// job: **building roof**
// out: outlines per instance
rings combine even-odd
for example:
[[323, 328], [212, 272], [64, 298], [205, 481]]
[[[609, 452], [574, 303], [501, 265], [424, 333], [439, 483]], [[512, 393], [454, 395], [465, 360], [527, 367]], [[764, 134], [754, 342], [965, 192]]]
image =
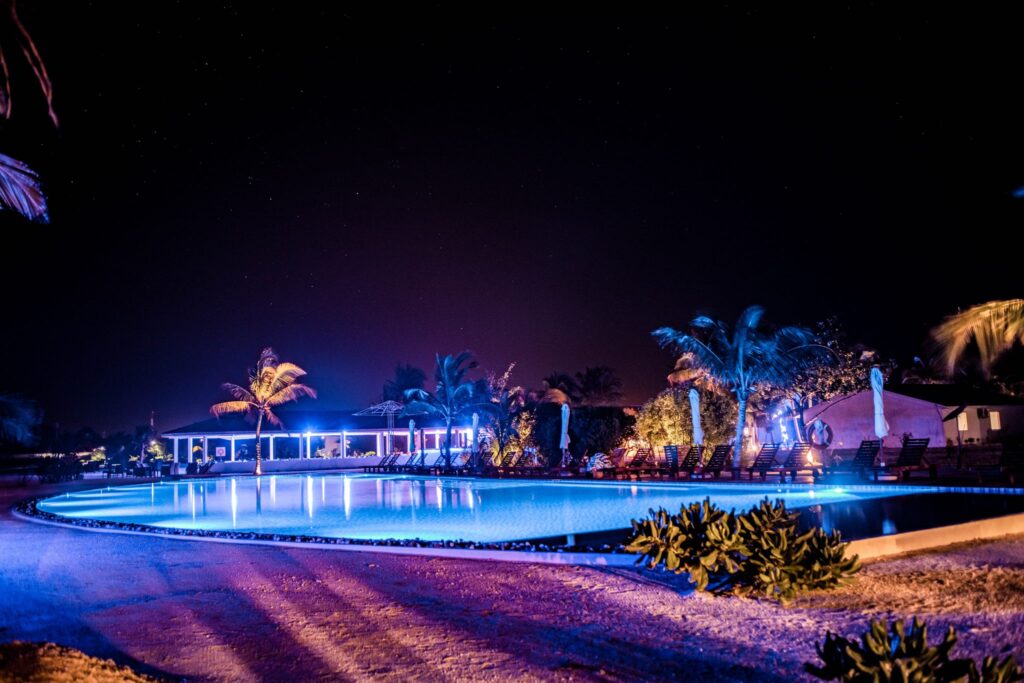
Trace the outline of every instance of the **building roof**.
[[[352, 410], [291, 410], [274, 411], [283, 424], [283, 429], [264, 422], [261, 432], [265, 435], [328, 431], [387, 430], [387, 418], [383, 416], [355, 416]], [[211, 418], [163, 432], [164, 437], [252, 433], [255, 427], [254, 422], [239, 413], [218, 418]], [[408, 429], [408, 419], [415, 420], [416, 428], [434, 429], [445, 427], [444, 421], [438, 417], [423, 415], [404, 417], [395, 416], [395, 432]], [[466, 427], [471, 426], [471, 417], [455, 421], [455, 426]]]
[[962, 405], [977, 406], [1001, 406], [1024, 405], [1024, 399], [1002, 394], [995, 390], [962, 386], [951, 384], [890, 384], [885, 387], [886, 391], [895, 393], [949, 407], [958, 407]]

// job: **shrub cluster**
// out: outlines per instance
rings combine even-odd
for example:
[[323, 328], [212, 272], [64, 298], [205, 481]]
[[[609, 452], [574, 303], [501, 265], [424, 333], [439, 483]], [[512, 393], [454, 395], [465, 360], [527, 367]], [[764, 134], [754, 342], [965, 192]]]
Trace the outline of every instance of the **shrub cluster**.
[[36, 474], [40, 481], [46, 483], [54, 483], [74, 480], [82, 478], [83, 466], [77, 457], [72, 453], [58, 456], [45, 458], [38, 465]]
[[943, 641], [936, 646], [927, 645], [927, 627], [915, 618], [908, 631], [901, 619], [891, 624], [871, 621], [869, 632], [863, 634], [859, 643], [828, 632], [824, 643], [815, 646], [823, 665], [805, 664], [805, 671], [823, 680], [839, 680], [849, 683], [909, 683], [966, 681], [972, 683], [1007, 683], [1024, 679], [1024, 674], [1011, 655], [1002, 660], [989, 656], [985, 657], [980, 671], [972, 659], [951, 659], [951, 652], [956, 643], [955, 630], [950, 626]]
[[678, 515], [671, 515], [663, 509], [651, 510], [649, 518], [633, 521], [633, 532], [625, 550], [642, 555], [636, 563], [645, 563], [649, 569], [661, 566], [676, 573], [687, 573], [697, 589], [771, 598], [786, 603], [802, 591], [840, 586], [861, 568], [857, 557], [847, 558], [845, 552], [848, 544], [842, 542], [839, 531], [827, 533], [819, 527], [801, 534], [797, 530], [798, 513], [787, 511], [783, 499], [770, 502], [767, 498], [749, 511], [739, 514], [723, 511], [706, 498], [703, 502], [683, 506]]

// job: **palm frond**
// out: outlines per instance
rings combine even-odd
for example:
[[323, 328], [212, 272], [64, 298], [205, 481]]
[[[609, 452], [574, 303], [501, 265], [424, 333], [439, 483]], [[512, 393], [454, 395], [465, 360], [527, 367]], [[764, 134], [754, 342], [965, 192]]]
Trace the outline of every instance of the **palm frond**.
[[265, 403], [268, 407], [276, 407], [303, 397], [316, 398], [318, 393], [312, 388], [303, 384], [292, 384], [281, 389], [268, 398]]
[[264, 415], [267, 420], [270, 424], [279, 428], [283, 428], [283, 423], [279, 417], [268, 407], [264, 409]]
[[255, 402], [255, 398], [251, 392], [247, 389], [238, 385], [231, 383], [223, 383], [221, 389], [232, 395], [235, 399], [251, 403]]
[[15, 2], [11, 2], [9, 6], [11, 19], [18, 32], [18, 41], [24, 55], [34, 73], [48, 105], [49, 116], [55, 127], [59, 125], [53, 105], [53, 88], [44, 63], [33, 40], [17, 14]]
[[652, 334], [659, 342], [662, 347], [673, 347], [682, 354], [689, 354], [691, 367], [704, 370], [713, 376], [719, 376], [725, 371], [727, 364], [721, 355], [713, 350], [708, 344], [693, 336], [668, 327], [663, 327], [655, 330]]
[[1012, 300], [993, 301], [978, 305], [950, 317], [932, 331], [932, 336], [941, 348], [942, 361], [947, 374], [951, 375], [973, 339], [978, 348], [981, 367], [986, 376], [990, 375], [992, 367], [1000, 355], [1010, 350], [1017, 341], [1024, 341], [1024, 299], [1010, 299]]
[[6, 155], [0, 153], [0, 208], [6, 208], [16, 212], [30, 220], [35, 220], [44, 223], [48, 221], [46, 199], [40, 187], [37, 174], [24, 163]]
[[214, 416], [219, 417], [230, 414], [242, 413], [246, 413], [256, 408], [253, 404], [246, 401], [237, 400], [218, 403], [211, 406], [210, 411]]
[[11, 114], [10, 77], [5, 54], [0, 44], [0, 116], [9, 119]]
[[455, 387], [453, 392], [451, 392], [449, 402], [456, 405], [470, 402], [474, 396], [474, 389], [471, 383], [464, 383]]
[[293, 384], [299, 379], [308, 373], [300, 367], [291, 363], [282, 363], [274, 367], [274, 375], [269, 388], [270, 393], [274, 394]]
[[434, 402], [429, 400], [410, 400], [406, 405], [400, 415], [402, 417], [417, 415], [442, 415], [442, 410], [441, 406]]

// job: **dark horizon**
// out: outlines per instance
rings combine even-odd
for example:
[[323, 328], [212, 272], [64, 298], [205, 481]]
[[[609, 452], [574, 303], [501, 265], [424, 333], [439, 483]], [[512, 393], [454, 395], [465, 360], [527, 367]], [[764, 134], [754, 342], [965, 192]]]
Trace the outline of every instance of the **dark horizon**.
[[732, 322], [746, 305], [762, 304], [772, 324], [810, 324], [836, 314], [852, 338], [904, 363], [923, 351], [928, 329], [962, 306], [1021, 295], [1014, 235], [1024, 216], [1024, 173], [1015, 13], [992, 10], [968, 16], [936, 8], [860, 6], [803, 11], [726, 8], [668, 16], [490, 16], [439, 6], [383, 16], [342, 10], [193, 4], [137, 7], [40, 2], [18, 6], [53, 79], [60, 130], [53, 130], [23, 62], [11, 60], [14, 118], [0, 124], [0, 149], [39, 170], [49, 195], [51, 224], [37, 226], [0, 211], [9, 254], [1, 275], [10, 321], [0, 347], [9, 367], [0, 389], [38, 400], [48, 423], [113, 431], [146, 422], [153, 409], [166, 430], [205, 417], [223, 381], [241, 381], [265, 345], [307, 369], [321, 399], [305, 408], [360, 408], [374, 399], [398, 362], [430, 371], [434, 354], [472, 350], [484, 369], [499, 372], [515, 360], [515, 383], [536, 387], [547, 373], [607, 364], [620, 372], [627, 400], [638, 403], [663, 387], [673, 358], [649, 337], [661, 325], [683, 326], [698, 312]]

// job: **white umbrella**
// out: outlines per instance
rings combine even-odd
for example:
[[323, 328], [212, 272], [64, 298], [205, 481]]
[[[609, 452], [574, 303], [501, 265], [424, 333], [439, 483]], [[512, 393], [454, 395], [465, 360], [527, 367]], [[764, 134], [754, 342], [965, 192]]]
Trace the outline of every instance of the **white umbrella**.
[[566, 466], [567, 455], [570, 442], [570, 438], [568, 433], [570, 414], [570, 408], [567, 403], [563, 403], [561, 407], [561, 426], [560, 447], [562, 451], [562, 465]]
[[885, 419], [883, 399], [883, 394], [884, 380], [880, 369], [876, 367], [871, 369], [870, 376], [870, 382], [873, 394], [874, 412], [874, 432], [882, 443], [885, 437], [889, 434], [889, 425]]
[[693, 445], [698, 446], [702, 445], [704, 440], [704, 435], [701, 427], [700, 410], [700, 400], [698, 391], [694, 388], [689, 389], [689, 397], [693, 429]]
[[415, 451], [415, 421], [412, 419], [409, 420], [408, 445], [408, 452], [412, 455]]
[[478, 450], [479, 432], [479, 415], [475, 411], [472, 415], [472, 453], [471, 458], [475, 459]]

